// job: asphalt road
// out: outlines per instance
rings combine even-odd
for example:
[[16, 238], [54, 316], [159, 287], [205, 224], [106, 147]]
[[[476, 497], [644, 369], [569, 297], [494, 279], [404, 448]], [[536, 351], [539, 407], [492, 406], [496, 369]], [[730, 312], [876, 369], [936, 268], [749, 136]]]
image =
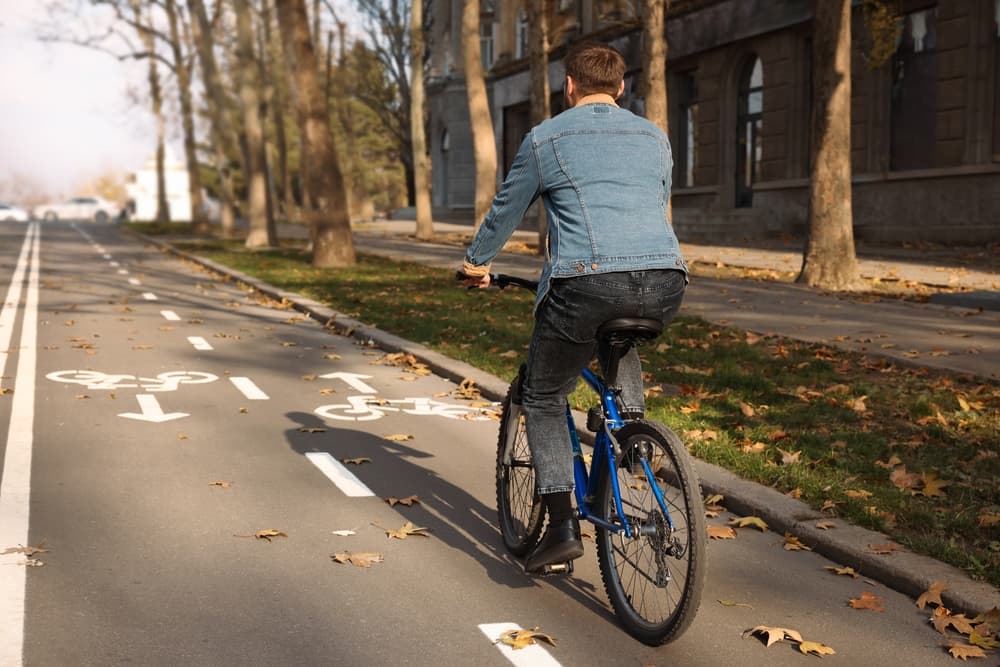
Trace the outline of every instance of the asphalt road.
[[[768, 647], [741, 632], [758, 625], [786, 627], [837, 650], [829, 659], [850, 664], [913, 665], [952, 664], [937, 633], [911, 599], [873, 582], [834, 575], [823, 568], [838, 565], [812, 553], [785, 551], [782, 536], [740, 528], [737, 540], [711, 541], [709, 579], [693, 628], [672, 645], [652, 650], [620, 630], [608, 608], [591, 542], [573, 578], [532, 579], [503, 550], [495, 525], [493, 470], [497, 424], [483, 407], [454, 396], [455, 383], [387, 364], [383, 352], [341, 337], [232, 283], [126, 236], [112, 225], [0, 223], [0, 289], [6, 294], [0, 324], [0, 399], [3, 469], [0, 479], [0, 551], [31, 544], [48, 550], [32, 555], [0, 554], [0, 665], [686, 665], [797, 665], [808, 659], [787, 641]], [[501, 624], [539, 628], [557, 639], [557, 646], [511, 651], [495, 644]], [[381, 552], [385, 560], [366, 569], [332, 561], [332, 553]], [[868, 591], [883, 599], [884, 612], [851, 609], [848, 601]], [[385, 529], [398, 529], [408, 520], [431, 535], [388, 540]], [[390, 506], [383, 498], [412, 496], [418, 504]], [[267, 528], [287, 534], [267, 541], [252, 535]], [[29, 230], [41, 230], [34, 254]]]

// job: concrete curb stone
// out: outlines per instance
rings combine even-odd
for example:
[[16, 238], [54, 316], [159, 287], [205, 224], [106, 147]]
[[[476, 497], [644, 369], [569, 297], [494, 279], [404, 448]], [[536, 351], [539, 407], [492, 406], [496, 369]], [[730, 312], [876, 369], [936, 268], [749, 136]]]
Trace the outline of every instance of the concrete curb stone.
[[[933, 582], [944, 582], [949, 588], [941, 595], [945, 606], [955, 613], [963, 612], [971, 618], [1000, 605], [1000, 590], [984, 582], [976, 582], [959, 569], [931, 558], [901, 549], [886, 555], [874, 554], [870, 546], [892, 542], [886, 535], [832, 519], [836, 527], [825, 530], [816, 527], [817, 521], [830, 518], [800, 501], [789, 497], [769, 487], [745, 480], [718, 466], [694, 459], [704, 493], [724, 495], [724, 505], [732, 514], [761, 517], [776, 534], [788, 533], [798, 537], [817, 553], [841, 564], [853, 567], [859, 574], [915, 598], [928, 589]], [[326, 327], [355, 339], [363, 344], [388, 351], [411, 354], [439, 375], [457, 383], [472, 377], [486, 399], [500, 402], [507, 393], [508, 382], [465, 363], [438, 353], [424, 346], [357, 321], [301, 295], [279, 289], [255, 278], [207, 259], [182, 251], [163, 241], [129, 230], [139, 238], [168, 252], [235, 279], [276, 300], [283, 300]], [[593, 442], [585, 428], [586, 416], [575, 411], [574, 416], [582, 439]]]

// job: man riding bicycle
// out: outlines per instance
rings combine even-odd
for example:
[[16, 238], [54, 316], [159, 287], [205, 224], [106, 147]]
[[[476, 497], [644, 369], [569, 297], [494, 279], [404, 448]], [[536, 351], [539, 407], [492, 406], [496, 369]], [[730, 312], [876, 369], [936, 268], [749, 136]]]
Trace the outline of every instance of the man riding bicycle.
[[[523, 405], [528, 443], [534, 463], [537, 489], [550, 516], [546, 533], [525, 561], [526, 572], [541, 572], [548, 565], [570, 561], [583, 555], [579, 524], [571, 503], [574, 481], [570, 435], [566, 421], [566, 398], [574, 388], [580, 371], [595, 355], [605, 360], [607, 351], [597, 349], [596, 332], [602, 323], [618, 317], [642, 317], [671, 322], [680, 306], [687, 281], [687, 268], [667, 216], [673, 162], [668, 137], [655, 125], [615, 104], [624, 91], [625, 60], [616, 49], [596, 42], [581, 42], [565, 55], [565, 96], [569, 109], [533, 128], [523, 140], [506, 179], [466, 253], [462, 271], [467, 285], [488, 288], [490, 264], [515, 230], [529, 206], [540, 196], [547, 214], [549, 237], [535, 308], [535, 325], [530, 344], [523, 390]], [[621, 362], [619, 375], [626, 418], [638, 418], [644, 413], [642, 377], [638, 354], [633, 348]]]

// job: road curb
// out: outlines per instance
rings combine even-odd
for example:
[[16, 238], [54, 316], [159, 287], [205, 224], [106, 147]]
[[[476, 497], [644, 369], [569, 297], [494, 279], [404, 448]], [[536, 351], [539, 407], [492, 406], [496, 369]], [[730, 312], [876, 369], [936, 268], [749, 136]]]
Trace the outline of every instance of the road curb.
[[[834, 561], [853, 568], [861, 575], [915, 598], [928, 589], [933, 582], [944, 582], [948, 588], [942, 595], [943, 604], [954, 613], [962, 612], [971, 617], [1000, 606], [1000, 590], [988, 584], [974, 581], [961, 570], [931, 558], [900, 549], [884, 555], [874, 553], [871, 546], [891, 543], [889, 536], [828, 517], [798, 500], [789, 497], [769, 487], [745, 480], [718, 466], [695, 459], [704, 493], [724, 495], [723, 503], [729, 511], [742, 516], [757, 516], [765, 520], [776, 534], [791, 533], [816, 552]], [[482, 370], [434, 351], [421, 344], [413, 342], [353, 319], [302, 295], [285, 291], [231, 268], [176, 248], [168, 243], [131, 230], [126, 230], [138, 238], [163, 250], [238, 281], [273, 299], [284, 302], [337, 333], [352, 337], [362, 344], [394, 352], [411, 354], [439, 375], [457, 383], [467, 378], [473, 378], [484, 397], [494, 401], [503, 400], [509, 383]], [[824, 530], [815, 525], [822, 519], [830, 520], [835, 527]], [[575, 414], [578, 425], [586, 423], [584, 414]], [[579, 427], [581, 436], [589, 435], [584, 427]]]

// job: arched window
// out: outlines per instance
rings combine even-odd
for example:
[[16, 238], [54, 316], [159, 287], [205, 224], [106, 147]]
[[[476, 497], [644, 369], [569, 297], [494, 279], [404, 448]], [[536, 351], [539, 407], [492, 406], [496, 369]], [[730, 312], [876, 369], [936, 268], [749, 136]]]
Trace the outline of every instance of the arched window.
[[761, 61], [758, 57], [754, 57], [744, 66], [739, 79], [737, 117], [737, 140], [736, 207], [748, 207], [752, 205], [753, 185], [758, 180], [762, 151], [762, 140], [761, 136], [763, 100], [763, 69]]
[[517, 17], [516, 34], [515, 57], [519, 59], [527, 56], [529, 49], [529, 16], [527, 10], [522, 7], [518, 12]]

